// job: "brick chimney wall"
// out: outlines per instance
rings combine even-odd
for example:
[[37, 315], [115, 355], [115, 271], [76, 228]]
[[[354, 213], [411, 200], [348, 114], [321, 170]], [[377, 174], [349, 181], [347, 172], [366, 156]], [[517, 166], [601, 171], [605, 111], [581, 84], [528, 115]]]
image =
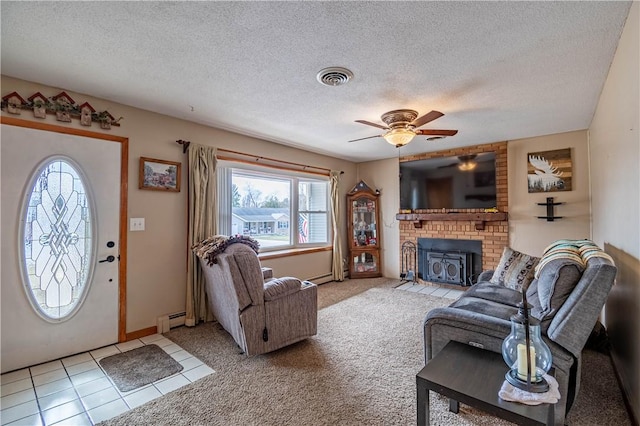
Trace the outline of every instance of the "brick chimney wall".
[[[446, 221], [422, 221], [422, 228], [415, 228], [412, 221], [400, 221], [400, 254], [402, 258], [402, 243], [409, 240], [417, 245], [417, 238], [433, 238], [482, 240], [482, 270], [493, 269], [497, 266], [504, 248], [509, 244], [509, 229], [507, 221], [485, 222], [485, 230], [476, 230], [474, 222], [461, 220], [448, 220]], [[400, 158], [400, 162], [423, 159], [465, 155], [487, 152], [495, 152], [496, 160], [496, 172], [497, 208], [502, 212], [508, 212], [507, 142], [495, 143], [420, 154]], [[445, 211], [474, 212], [483, 212], [483, 209], [449, 209]], [[415, 213], [441, 213], [442, 209], [415, 210]]]

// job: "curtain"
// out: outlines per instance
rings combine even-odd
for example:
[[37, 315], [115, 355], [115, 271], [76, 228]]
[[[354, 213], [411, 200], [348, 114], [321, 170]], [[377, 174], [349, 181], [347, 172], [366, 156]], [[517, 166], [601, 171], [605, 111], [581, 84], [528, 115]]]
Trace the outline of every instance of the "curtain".
[[188, 175], [189, 179], [188, 210], [189, 219], [188, 230], [188, 254], [186, 300], [186, 316], [185, 325], [193, 326], [202, 321], [208, 321], [213, 319], [212, 314], [209, 312], [206, 299], [204, 274], [201, 268], [197, 257], [191, 250], [191, 246], [206, 238], [217, 234], [216, 214], [217, 210], [216, 193], [216, 148], [191, 143], [188, 153], [189, 161]]
[[333, 246], [332, 267], [333, 279], [337, 281], [344, 281], [344, 270], [342, 256], [342, 248], [340, 227], [338, 222], [340, 217], [339, 212], [340, 197], [339, 190], [339, 179], [341, 172], [337, 171], [330, 171], [331, 215], [333, 231]]

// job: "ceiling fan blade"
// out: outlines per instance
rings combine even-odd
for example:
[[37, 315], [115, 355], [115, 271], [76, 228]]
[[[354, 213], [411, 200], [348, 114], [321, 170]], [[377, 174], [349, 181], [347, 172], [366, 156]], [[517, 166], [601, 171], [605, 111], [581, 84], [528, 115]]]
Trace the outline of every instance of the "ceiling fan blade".
[[368, 139], [382, 137], [382, 135], [377, 135], [375, 136], [367, 137], [348, 141], [349, 143], [363, 140]]
[[384, 130], [388, 130], [389, 128], [385, 126], [375, 123], [364, 120], [355, 120], [355, 122], [376, 127]]
[[417, 128], [434, 120], [443, 116], [444, 114], [438, 111], [432, 111], [414, 120], [410, 123], [413, 126]]
[[457, 166], [461, 163], [452, 163], [450, 164], [437, 167], [440, 169], [443, 168], [447, 168]]
[[453, 136], [457, 134], [459, 130], [449, 130], [427, 129], [420, 129], [415, 131], [417, 135], [427, 135], [448, 136]]

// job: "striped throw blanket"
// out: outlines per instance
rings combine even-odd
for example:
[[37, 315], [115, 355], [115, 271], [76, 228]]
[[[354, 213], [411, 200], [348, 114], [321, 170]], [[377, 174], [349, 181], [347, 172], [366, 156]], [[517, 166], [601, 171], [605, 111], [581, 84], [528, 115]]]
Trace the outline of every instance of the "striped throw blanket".
[[230, 236], [220, 235], [215, 235], [217, 236], [210, 237], [192, 246], [192, 250], [198, 257], [207, 260], [209, 266], [217, 262], [217, 256], [226, 250], [226, 248], [235, 243], [239, 243], [247, 245], [257, 253], [259, 252], [259, 242], [249, 236], [239, 235]]
[[551, 261], [557, 259], [565, 259], [572, 260], [586, 268], [588, 260], [594, 257], [599, 257], [607, 259], [613, 263], [613, 259], [590, 240], [585, 239], [583, 240], [558, 240], [553, 243], [544, 249], [543, 254], [538, 264], [535, 269], [535, 278], [539, 278], [540, 272], [545, 265]]

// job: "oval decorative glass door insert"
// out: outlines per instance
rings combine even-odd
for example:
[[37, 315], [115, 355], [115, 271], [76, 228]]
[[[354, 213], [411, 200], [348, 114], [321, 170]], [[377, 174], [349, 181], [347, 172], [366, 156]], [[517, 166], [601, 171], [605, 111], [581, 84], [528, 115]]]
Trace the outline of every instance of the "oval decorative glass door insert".
[[32, 177], [25, 198], [20, 236], [21, 240], [21, 259], [24, 285], [29, 299], [35, 310], [41, 317], [50, 322], [58, 322], [71, 318], [78, 310], [87, 294], [93, 273], [94, 235], [94, 211], [91, 196], [80, 168], [68, 157], [56, 157], [46, 160]]

